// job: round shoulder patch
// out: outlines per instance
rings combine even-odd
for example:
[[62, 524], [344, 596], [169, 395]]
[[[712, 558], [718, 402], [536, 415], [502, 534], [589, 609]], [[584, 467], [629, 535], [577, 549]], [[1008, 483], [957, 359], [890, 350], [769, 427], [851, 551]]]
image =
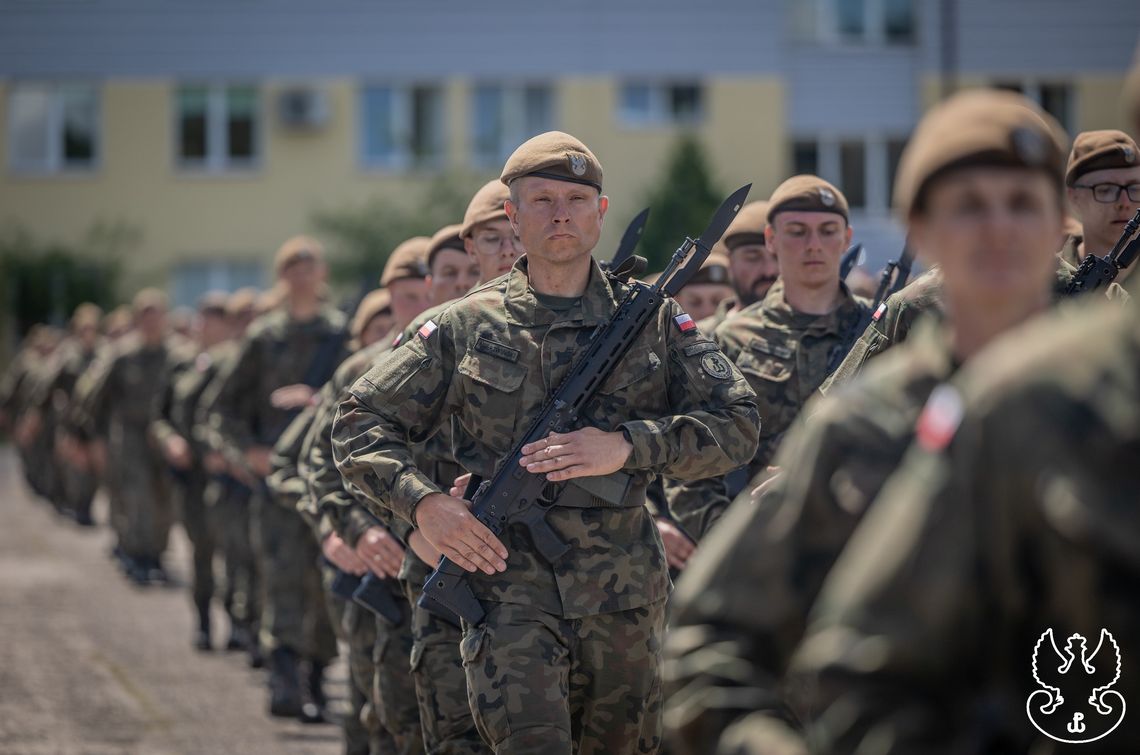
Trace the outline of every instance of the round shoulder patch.
[[703, 354], [700, 360], [701, 367], [704, 372], [711, 377], [718, 380], [724, 380], [729, 378], [732, 373], [732, 369], [726, 358], [718, 352], [710, 352]]

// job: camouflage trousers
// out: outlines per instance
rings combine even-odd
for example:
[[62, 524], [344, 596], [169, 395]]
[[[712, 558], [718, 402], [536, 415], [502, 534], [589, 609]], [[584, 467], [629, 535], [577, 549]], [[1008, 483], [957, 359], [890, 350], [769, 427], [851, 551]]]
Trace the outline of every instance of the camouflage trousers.
[[319, 548], [312, 531], [299, 513], [270, 499], [267, 491], [263, 490], [253, 496], [251, 527], [256, 550], [259, 556], [264, 587], [259, 638], [262, 646], [268, 653], [279, 647], [290, 647], [305, 658], [324, 663], [329, 662], [337, 656], [336, 638], [325, 605], [318, 562]]
[[348, 663], [350, 675], [349, 684], [349, 712], [343, 722], [346, 755], [366, 755], [385, 752], [380, 737], [380, 726], [370, 702], [375, 668], [372, 655], [376, 636], [376, 623], [371, 614], [349, 601], [344, 600], [331, 592], [331, 586], [337, 571], [326, 565], [322, 565], [321, 569], [327, 607], [334, 630], [339, 639], [349, 647]]
[[202, 469], [193, 469], [187, 472], [175, 475], [173, 488], [177, 511], [192, 548], [192, 597], [196, 606], [207, 606], [215, 594], [215, 583], [213, 561], [216, 545], [216, 539], [212, 524], [208, 517], [205, 497], [208, 478]]
[[97, 489], [97, 478], [89, 472], [60, 464], [59, 468], [65, 493], [66, 509], [79, 519], [85, 519], [90, 517], [92, 505]]
[[207, 520], [217, 539], [217, 544], [223, 556], [225, 581], [224, 604], [232, 623], [244, 626], [254, 626], [259, 619], [261, 602], [260, 595], [260, 576], [251, 540], [250, 525], [251, 489], [227, 475], [217, 475], [209, 480], [204, 495]]
[[410, 670], [410, 658], [412, 649], [411, 612], [397, 581], [391, 579], [388, 584], [397, 603], [404, 610], [400, 624], [393, 625], [382, 619], [376, 619], [376, 639], [373, 656], [376, 671], [373, 679], [372, 702], [381, 726], [391, 738], [393, 746], [392, 753], [403, 755], [422, 753], [424, 749], [423, 736], [415, 687]]
[[593, 755], [616, 755], [659, 752], [662, 732], [661, 649], [664, 637], [664, 600], [643, 608], [576, 619], [560, 618], [523, 604], [484, 603], [488, 613], [482, 625], [466, 626], [460, 649], [466, 672], [471, 708], [480, 733], [499, 755], [522, 753]]
[[428, 755], [488, 755], [491, 751], [479, 735], [468, 700], [467, 683], [459, 648], [463, 633], [459, 627], [418, 606], [417, 602], [430, 569], [409, 551], [401, 576], [401, 583], [412, 609], [411, 625], [413, 642], [410, 661], [423, 732], [425, 750]]
[[120, 490], [122, 526], [121, 543], [125, 552], [134, 558], [159, 559], [166, 550], [173, 514], [169, 485], [164, 471], [149, 443], [145, 428], [128, 428], [109, 452], [117, 471]]

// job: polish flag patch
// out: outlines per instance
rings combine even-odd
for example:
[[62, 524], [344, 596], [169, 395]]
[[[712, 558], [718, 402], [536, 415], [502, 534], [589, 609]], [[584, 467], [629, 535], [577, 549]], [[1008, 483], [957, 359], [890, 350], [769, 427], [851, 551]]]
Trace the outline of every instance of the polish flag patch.
[[437, 330], [438, 326], [432, 320], [428, 320], [417, 332], [420, 337], [426, 340]]
[[922, 412], [916, 426], [916, 438], [920, 446], [927, 451], [936, 452], [945, 449], [954, 436], [962, 420], [964, 411], [962, 399], [957, 390], [948, 385], [944, 384], [939, 386], [933, 391]]
[[878, 307], [873, 315], [872, 320], [873, 322], [877, 322], [885, 312], [887, 308], [887, 304], [884, 300]]
[[696, 329], [697, 325], [688, 314], [683, 313], [675, 317], [674, 316], [674, 321], [679, 330], [684, 333]]

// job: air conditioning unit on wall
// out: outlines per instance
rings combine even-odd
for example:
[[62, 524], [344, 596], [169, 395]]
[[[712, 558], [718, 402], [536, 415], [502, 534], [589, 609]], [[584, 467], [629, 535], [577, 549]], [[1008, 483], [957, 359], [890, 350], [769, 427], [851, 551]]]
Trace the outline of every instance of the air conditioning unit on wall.
[[329, 120], [330, 110], [327, 93], [318, 87], [310, 86], [294, 86], [282, 90], [278, 95], [277, 104], [279, 122], [284, 128], [292, 130], [315, 130], [323, 128]]

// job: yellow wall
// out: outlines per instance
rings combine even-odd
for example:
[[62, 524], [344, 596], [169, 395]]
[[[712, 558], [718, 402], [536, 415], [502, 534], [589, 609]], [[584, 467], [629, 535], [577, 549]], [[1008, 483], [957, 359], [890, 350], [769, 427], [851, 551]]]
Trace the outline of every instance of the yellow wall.
[[1109, 75], [1090, 75], [1079, 77], [1076, 81], [1076, 104], [1075, 123], [1078, 130], [1117, 129], [1128, 131], [1129, 127], [1121, 107], [1120, 98], [1125, 78], [1117, 73]]
[[[268, 81], [262, 89], [263, 141], [261, 167], [245, 173], [210, 174], [185, 172], [174, 167], [173, 97], [177, 83], [165, 80], [114, 80], [102, 85], [101, 165], [92, 175], [27, 177], [6, 170], [0, 176], [0, 223], [18, 222], [40, 238], [76, 242], [95, 221], [124, 221], [142, 230], [142, 243], [125, 265], [124, 295], [144, 284], [166, 285], [169, 267], [176, 261], [215, 258], [268, 261], [281, 239], [308, 228], [313, 211], [361, 203], [370, 196], [396, 197], [428, 178], [422, 175], [399, 175], [360, 168], [356, 80], [324, 80], [332, 114], [325, 128], [311, 134], [280, 129], [273, 106], [283, 82]], [[555, 122], [590, 145], [603, 162], [612, 211], [600, 249], [602, 256], [612, 250], [625, 223], [642, 205], [650, 184], [662, 174], [667, 153], [678, 133], [674, 127], [632, 128], [620, 124], [616, 113], [617, 83], [609, 78], [566, 79], [556, 86]], [[783, 88], [776, 79], [731, 78], [707, 82], [704, 120], [697, 128], [719, 183], [727, 190], [752, 180], [754, 198], [766, 196], [786, 173]], [[463, 171], [470, 149], [469, 83], [458, 78], [446, 86], [448, 166]], [[7, 144], [4, 83], [0, 80], [0, 143]]]

